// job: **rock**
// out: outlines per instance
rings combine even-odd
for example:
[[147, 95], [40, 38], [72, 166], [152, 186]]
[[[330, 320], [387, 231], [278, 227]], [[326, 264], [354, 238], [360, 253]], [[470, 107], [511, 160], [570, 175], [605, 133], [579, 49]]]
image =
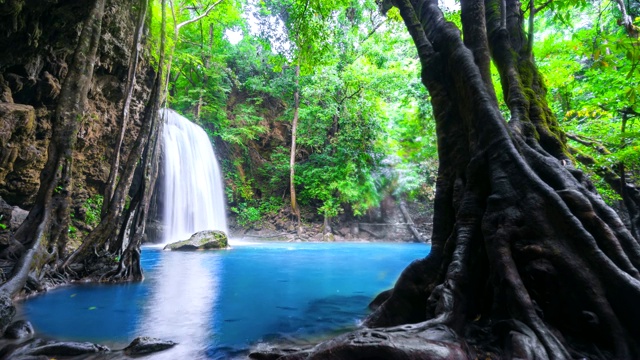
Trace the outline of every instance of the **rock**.
[[190, 239], [169, 244], [164, 247], [165, 250], [186, 251], [220, 249], [225, 249], [229, 248], [227, 236], [224, 232], [215, 230], [207, 230], [198, 232], [192, 235]]
[[3, 336], [8, 339], [23, 339], [32, 336], [35, 332], [32, 325], [29, 321], [21, 320], [12, 323], [6, 330]]
[[15, 306], [14, 306], [9, 294], [4, 292], [0, 292], [0, 331], [4, 331], [11, 322], [16, 312]]
[[177, 343], [170, 341], [163, 340], [155, 338], [147, 337], [139, 337], [135, 339], [123, 350], [126, 355], [138, 355], [147, 354], [155, 352], [162, 351], [170, 348], [176, 345]]
[[15, 231], [19, 227], [26, 218], [27, 217], [29, 212], [17, 206], [13, 206], [11, 214], [10, 227], [12, 231]]
[[4, 76], [0, 75], [0, 102], [10, 103], [14, 103], [11, 90], [8, 83], [4, 80]]
[[55, 356], [75, 356], [111, 351], [105, 346], [104, 346], [87, 342], [58, 342], [52, 341], [33, 348], [27, 351], [24, 355], [44, 355], [52, 357]]
[[164, 226], [160, 221], [156, 220], [151, 220], [147, 222], [145, 229], [146, 238], [146, 242], [152, 243], [154, 244], [158, 244], [162, 243], [162, 235]]
[[40, 172], [46, 160], [47, 144], [37, 140], [37, 125], [35, 108], [29, 105], [0, 103], [0, 193], [9, 203], [23, 205], [31, 203], [40, 184]]

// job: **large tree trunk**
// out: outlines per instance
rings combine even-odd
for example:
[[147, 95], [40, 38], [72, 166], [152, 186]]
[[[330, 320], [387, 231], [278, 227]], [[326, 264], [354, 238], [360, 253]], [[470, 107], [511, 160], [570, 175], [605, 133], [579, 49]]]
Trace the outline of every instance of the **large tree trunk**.
[[101, 217], [105, 216], [109, 210], [111, 201], [119, 176], [120, 161], [122, 145], [129, 121], [130, 107], [134, 89], [138, 64], [139, 52], [147, 11], [148, 0], [140, 0], [139, 7], [138, 21], [131, 46], [131, 57], [129, 60], [129, 68], [126, 81], [125, 94], [121, 115], [121, 122], [120, 129], [114, 150], [110, 168], [110, 171], [105, 190], [103, 204], [101, 211]]
[[[584, 175], [571, 165], [563, 134], [546, 103], [544, 84], [534, 64], [530, 42], [523, 30], [523, 17], [518, 0], [462, 0], [464, 28], [479, 32], [485, 22], [487, 36], [464, 36], [465, 42], [454, 24], [446, 22], [435, 0], [394, 0], [416, 45], [422, 66], [422, 79], [430, 94], [437, 125], [439, 163], [431, 252], [426, 258], [414, 262], [404, 271], [386, 300], [364, 321], [367, 327], [319, 345], [308, 353], [285, 356], [281, 358], [344, 359], [435, 359], [518, 358], [537, 359], [602, 358], [630, 359], [640, 357], [640, 247], [613, 210], [602, 201]], [[485, 66], [489, 51], [499, 71], [510, 116], [508, 123], [498, 109]]]
[[[41, 185], [38, 191], [35, 204], [27, 218], [16, 232], [15, 239], [27, 249], [17, 263], [11, 278], [0, 289], [13, 295], [22, 289], [26, 281], [30, 269], [35, 268], [38, 272], [46, 263], [56, 260], [63, 253], [67, 239], [67, 233], [69, 221], [69, 210], [73, 165], [72, 155], [91, 83], [101, 32], [104, 13], [105, 0], [96, 0], [83, 26], [78, 45], [75, 51], [73, 61], [61, 90], [53, 122], [53, 132], [48, 151], [48, 158], [41, 175]], [[34, 264], [36, 256], [38, 262]]]
[[[162, 24], [160, 54], [157, 73], [152, 76], [153, 81], [151, 94], [145, 110], [141, 129], [130, 152], [121, 175], [114, 190], [107, 210], [97, 227], [86, 237], [80, 247], [65, 260], [61, 267], [65, 271], [70, 271], [70, 265], [75, 263], [84, 264], [101, 263], [105, 265], [96, 267], [101, 280], [108, 281], [137, 281], [143, 279], [140, 261], [140, 246], [144, 233], [150, 200], [157, 176], [157, 164], [159, 156], [159, 143], [158, 138], [163, 125], [159, 117], [159, 109], [164, 82], [163, 75], [165, 44], [165, 1], [162, 1]], [[82, 277], [92, 276], [91, 270], [84, 266], [84, 273], [78, 275]], [[117, 267], [110, 272], [107, 267], [114, 265], [113, 260], [117, 260]], [[129, 206], [125, 209], [129, 193], [133, 194]], [[138, 179], [137, 188], [131, 190], [136, 175]]]

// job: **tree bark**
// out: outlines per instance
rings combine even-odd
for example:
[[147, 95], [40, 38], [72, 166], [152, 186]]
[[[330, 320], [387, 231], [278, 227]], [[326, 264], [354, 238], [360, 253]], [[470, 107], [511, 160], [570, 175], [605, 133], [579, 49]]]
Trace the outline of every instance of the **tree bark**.
[[121, 149], [128, 123], [130, 111], [130, 106], [136, 79], [136, 72], [138, 64], [139, 52], [146, 16], [148, 0], [140, 0], [139, 7], [138, 22], [131, 46], [131, 57], [129, 60], [129, 68], [125, 90], [125, 97], [121, 114], [121, 122], [120, 129], [114, 150], [111, 164], [109, 177], [107, 181], [101, 212], [101, 216], [104, 217], [108, 211], [116, 184], [118, 180], [118, 176], [120, 164]]
[[[165, 34], [164, 30], [166, 20], [165, 1], [162, 1], [162, 24], [160, 54], [157, 73], [152, 74], [153, 82], [150, 98], [146, 106], [142, 126], [128, 157], [121, 176], [116, 186], [107, 212], [93, 231], [85, 238], [83, 242], [63, 263], [60, 267], [65, 271], [70, 271], [69, 266], [73, 263], [84, 263], [88, 261], [105, 261], [111, 264], [113, 259], [119, 258], [117, 270], [102, 275], [101, 279], [108, 281], [142, 280], [142, 273], [139, 261], [140, 243], [144, 230], [144, 225], [141, 220], [146, 220], [151, 192], [149, 186], [153, 184], [157, 175], [157, 169], [151, 165], [157, 163], [158, 153], [158, 137], [161, 130], [161, 125], [159, 119], [159, 109], [162, 89], [164, 88], [163, 75], [165, 44]], [[141, 186], [137, 189], [127, 209], [125, 209], [128, 194], [136, 174], [140, 177]], [[129, 226], [133, 226], [133, 233], [126, 231]], [[85, 273], [77, 275], [88, 276], [92, 274]]]
[[140, 261], [142, 252], [140, 248], [145, 231], [149, 209], [159, 170], [159, 159], [161, 142], [160, 137], [165, 119], [160, 117], [160, 105], [163, 98], [163, 81], [166, 46], [166, 0], [162, 0], [162, 25], [159, 54], [158, 69], [149, 103], [147, 105], [145, 113], [145, 124], [149, 124], [145, 138], [149, 138], [139, 159], [141, 182], [134, 194], [122, 225], [121, 231], [114, 246], [120, 256], [117, 269], [104, 275], [100, 280], [111, 281], [140, 281], [144, 278]]

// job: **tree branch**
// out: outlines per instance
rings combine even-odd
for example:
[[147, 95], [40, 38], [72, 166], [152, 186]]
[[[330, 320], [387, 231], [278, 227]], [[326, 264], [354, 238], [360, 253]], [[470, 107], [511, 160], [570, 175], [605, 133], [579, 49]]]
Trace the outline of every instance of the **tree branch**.
[[579, 143], [583, 145], [591, 147], [597, 151], [599, 153], [603, 155], [608, 155], [612, 153], [605, 147], [605, 146], [598, 142], [594, 140], [585, 138], [585, 137], [570, 133], [566, 133], [566, 136], [570, 139]]
[[194, 18], [185, 21], [180, 23], [176, 26], [177, 31], [178, 30], [184, 26], [198, 21], [207, 16], [216, 6], [220, 4], [223, 0], [218, 0], [218, 1], [213, 4], [212, 4], [200, 15]]
[[621, 18], [619, 21], [620, 25], [624, 26], [626, 30], [628, 35], [637, 38], [639, 34], [640, 29], [633, 24], [633, 20], [631, 16], [629, 16], [627, 12], [626, 7], [623, 0], [616, 0], [618, 7], [622, 14]]
[[541, 11], [543, 10], [552, 3], [553, 3], [553, 0], [548, 0], [548, 1], [544, 3], [537, 8], [534, 8], [534, 9], [533, 13], [536, 14]]

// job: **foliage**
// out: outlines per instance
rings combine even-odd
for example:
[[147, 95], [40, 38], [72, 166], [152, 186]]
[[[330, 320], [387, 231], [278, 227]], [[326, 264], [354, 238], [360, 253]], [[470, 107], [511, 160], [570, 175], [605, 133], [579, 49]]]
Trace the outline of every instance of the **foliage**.
[[[623, 27], [619, 25], [617, 11], [610, 11], [615, 4], [607, 0], [590, 4], [584, 3], [570, 11], [551, 10], [540, 21], [543, 28], [542, 36], [535, 49], [540, 69], [547, 75], [550, 103], [565, 131], [586, 141], [570, 141], [571, 145], [595, 159], [598, 166], [614, 169], [621, 163], [636, 180], [640, 170], [640, 130], [638, 123], [640, 112], [640, 43], [638, 39], [628, 35]], [[594, 176], [596, 186], [605, 199], [611, 203], [620, 197], [601, 179], [593, 172], [593, 168], [584, 168]], [[640, 17], [635, 17], [636, 24], [640, 24]]]
[[[386, 195], [426, 201], [433, 200], [437, 167], [437, 148], [432, 110], [419, 76], [419, 65], [414, 48], [396, 10], [389, 11], [386, 18], [379, 14], [376, 1], [330, 1], [266, 0], [258, 2], [225, 1], [200, 21], [183, 27], [170, 46], [176, 46], [171, 76], [169, 104], [204, 127], [223, 155], [222, 162], [230, 207], [243, 227], [258, 223], [266, 216], [265, 204], [280, 204], [288, 193], [290, 132], [296, 76], [295, 64], [302, 66], [299, 79], [300, 101], [296, 162], [296, 186], [300, 202], [330, 217], [342, 214], [361, 215]], [[546, 79], [550, 104], [567, 132], [599, 142], [610, 151], [605, 155], [573, 140], [571, 145], [595, 158], [600, 166], [625, 165], [634, 180], [640, 171], [638, 116], [640, 109], [640, 47], [636, 38], [629, 37], [619, 25], [613, 2], [552, 2], [535, 16], [536, 59]], [[170, 19], [169, 28], [198, 14], [210, 3], [182, 1], [174, 4], [176, 20]], [[492, 68], [500, 108], [508, 119], [497, 71]], [[593, 173], [597, 186], [607, 199], [616, 199], [615, 194]], [[444, 15], [460, 27], [460, 12], [452, 8]], [[228, 31], [240, 32], [243, 36], [235, 43], [230, 42]]]
[[85, 211], [85, 223], [90, 226], [94, 227], [98, 225], [101, 219], [101, 210], [103, 202], [103, 196], [98, 194], [94, 195], [94, 196], [87, 199], [82, 206]]
[[279, 198], [271, 197], [264, 200], [251, 200], [247, 202], [239, 202], [238, 205], [230, 208], [233, 213], [237, 214], [236, 220], [239, 225], [243, 227], [248, 227], [257, 224], [267, 216], [272, 216], [276, 214], [282, 206], [284, 202]]
[[[430, 110], [414, 108], [406, 111], [412, 116], [397, 117], [395, 113], [404, 111], [403, 104], [425, 104], [417, 100], [426, 96], [416, 77], [418, 62], [411, 57], [414, 52], [407, 34], [401, 30], [398, 15], [393, 22], [380, 16], [375, 2], [310, 2], [305, 10], [296, 1], [262, 1], [254, 7], [262, 34], [251, 34], [248, 24], [239, 17], [217, 21], [215, 11], [201, 24], [194, 24], [181, 29], [174, 62], [174, 73], [170, 88], [169, 104], [200, 123], [212, 138], [217, 139], [229, 153], [229, 158], [222, 162], [231, 210], [243, 225], [257, 222], [265, 215], [263, 199], [281, 198], [288, 193], [289, 168], [287, 132], [292, 115], [295, 78], [293, 63], [300, 61], [302, 73], [299, 79], [301, 92], [296, 185], [303, 203], [317, 208], [319, 213], [335, 216], [349, 209], [352, 215], [361, 215], [369, 208], [378, 204], [385, 182], [380, 180], [380, 161], [390, 154], [401, 160], [398, 165], [410, 170], [398, 172], [402, 178], [409, 172], [411, 186], [399, 188], [398, 193], [415, 192], [430, 178], [424, 175], [427, 167], [410, 165], [421, 153], [435, 155], [433, 125], [429, 125]], [[230, 28], [243, 30], [243, 39], [232, 45], [224, 33]], [[412, 143], [409, 132], [429, 131], [421, 143]], [[406, 89], [398, 79], [414, 78], [411, 88]], [[234, 15], [243, 9], [235, 2]], [[207, 24], [214, 25], [207, 34]], [[266, 141], [274, 144], [264, 148]], [[244, 10], [253, 9], [248, 4]], [[405, 157], [410, 152], [417, 155]]]

